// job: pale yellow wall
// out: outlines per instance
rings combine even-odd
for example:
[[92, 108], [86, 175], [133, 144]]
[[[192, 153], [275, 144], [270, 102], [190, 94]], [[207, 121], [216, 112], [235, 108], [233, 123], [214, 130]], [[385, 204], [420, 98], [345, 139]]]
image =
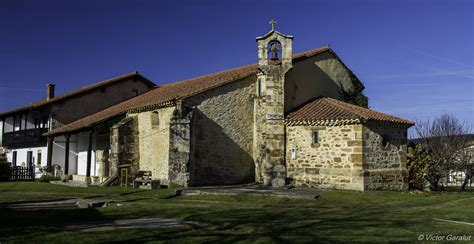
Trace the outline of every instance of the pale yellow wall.
[[[169, 127], [170, 119], [175, 108], [173, 106], [152, 111], [140, 113], [137, 115], [138, 119], [140, 162], [140, 171], [152, 171], [152, 175], [153, 179], [160, 179], [163, 184], [167, 184], [169, 166], [168, 168], [169, 144], [169, 133], [170, 129]], [[158, 125], [152, 125], [152, 116], [157, 116], [154, 112], [158, 112]]]
[[325, 96], [335, 98], [340, 98], [341, 83], [346, 91], [352, 90], [353, 87], [350, 75], [344, 67], [334, 55], [329, 52], [326, 52], [293, 64], [293, 69], [286, 74], [285, 81], [285, 113], [320, 96]]

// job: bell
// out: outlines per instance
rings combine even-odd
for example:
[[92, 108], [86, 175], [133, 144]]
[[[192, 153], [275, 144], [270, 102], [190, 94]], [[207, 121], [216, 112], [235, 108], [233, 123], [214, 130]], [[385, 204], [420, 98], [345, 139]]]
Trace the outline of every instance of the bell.
[[271, 59], [272, 61], [279, 60], [278, 54], [280, 50], [280, 48], [278, 44], [279, 43], [272, 43], [271, 46], [270, 50], [271, 54]]

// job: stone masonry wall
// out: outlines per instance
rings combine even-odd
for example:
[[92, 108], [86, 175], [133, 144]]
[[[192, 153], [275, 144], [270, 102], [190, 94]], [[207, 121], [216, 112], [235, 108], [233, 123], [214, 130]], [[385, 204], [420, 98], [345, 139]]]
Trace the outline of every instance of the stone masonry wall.
[[168, 185], [168, 176], [169, 166], [168, 168], [170, 133], [170, 120], [174, 110], [174, 107], [167, 107], [152, 111], [144, 112], [137, 115], [138, 120], [139, 140], [140, 165], [139, 169], [143, 171], [152, 171], [152, 179], [161, 179], [161, 184]]
[[186, 109], [183, 107], [181, 101], [177, 105], [170, 122], [169, 145], [169, 165], [168, 178], [170, 187], [185, 187], [192, 186], [194, 181], [194, 177], [192, 164], [190, 159], [192, 142], [191, 137], [191, 129], [193, 114], [192, 109]]
[[128, 164], [132, 166], [129, 167], [129, 182], [132, 182], [138, 170], [139, 166], [140, 155], [139, 152], [138, 121], [136, 116], [128, 116], [110, 128], [110, 154], [109, 156], [111, 176], [115, 175], [119, 175], [118, 169], [120, 165]]
[[[392, 190], [403, 191], [408, 189], [407, 179], [408, 175], [406, 164], [407, 138], [406, 129], [374, 124], [366, 124], [363, 129], [363, 134], [364, 180], [364, 190]], [[382, 145], [382, 139], [384, 135], [387, 139], [387, 145]]]
[[[287, 126], [286, 159], [287, 173], [287, 177], [293, 179], [296, 186], [319, 188], [329, 188], [359, 190], [363, 190], [362, 151], [362, 125], [345, 125], [343, 126]], [[318, 131], [319, 139], [318, 144], [312, 144], [312, 131]], [[292, 154], [291, 150], [296, 146], [296, 159], [292, 159]]]
[[191, 128], [191, 153], [190, 157], [192, 185], [215, 185], [234, 184], [254, 182], [255, 178], [255, 167], [253, 157], [253, 133], [254, 109], [253, 98], [256, 93], [256, 80], [253, 76], [220, 87], [193, 97], [185, 101], [185, 107], [194, 107]]

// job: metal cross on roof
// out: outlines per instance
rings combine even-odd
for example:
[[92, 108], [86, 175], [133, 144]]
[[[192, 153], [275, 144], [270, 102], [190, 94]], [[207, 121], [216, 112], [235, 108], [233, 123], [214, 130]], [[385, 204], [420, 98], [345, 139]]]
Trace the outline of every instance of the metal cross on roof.
[[272, 26], [272, 31], [275, 31], [275, 26], [277, 22], [273, 19], [269, 22]]

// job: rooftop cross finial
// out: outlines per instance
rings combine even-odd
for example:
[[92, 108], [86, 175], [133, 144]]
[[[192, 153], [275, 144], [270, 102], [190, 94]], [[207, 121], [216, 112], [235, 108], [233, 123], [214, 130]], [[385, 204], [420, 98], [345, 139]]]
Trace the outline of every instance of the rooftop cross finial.
[[275, 31], [275, 26], [277, 22], [273, 19], [269, 22], [272, 26], [272, 31]]

